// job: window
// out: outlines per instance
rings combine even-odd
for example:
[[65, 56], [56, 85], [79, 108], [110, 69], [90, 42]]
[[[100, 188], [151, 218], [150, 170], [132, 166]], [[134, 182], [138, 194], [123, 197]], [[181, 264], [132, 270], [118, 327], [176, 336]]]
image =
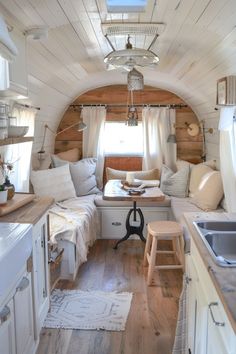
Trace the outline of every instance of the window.
[[105, 140], [104, 144], [105, 148], [105, 155], [128, 156], [143, 156], [143, 144], [142, 125], [141, 121], [137, 126], [128, 126], [123, 122], [105, 122], [105, 131], [104, 136]]
[[147, 4], [147, 0], [106, 0], [107, 4], [108, 11], [111, 12], [122, 12], [120, 13], [127, 12], [141, 12], [145, 11], [145, 8]]

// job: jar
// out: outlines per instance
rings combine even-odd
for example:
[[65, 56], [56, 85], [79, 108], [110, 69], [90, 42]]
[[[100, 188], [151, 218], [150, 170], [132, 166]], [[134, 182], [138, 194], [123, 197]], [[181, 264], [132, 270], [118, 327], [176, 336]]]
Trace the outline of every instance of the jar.
[[7, 189], [7, 200], [11, 200], [13, 197], [15, 193], [15, 188], [13, 184], [11, 183], [8, 177], [6, 177], [5, 180], [4, 184], [3, 184], [5, 188], [6, 191]]

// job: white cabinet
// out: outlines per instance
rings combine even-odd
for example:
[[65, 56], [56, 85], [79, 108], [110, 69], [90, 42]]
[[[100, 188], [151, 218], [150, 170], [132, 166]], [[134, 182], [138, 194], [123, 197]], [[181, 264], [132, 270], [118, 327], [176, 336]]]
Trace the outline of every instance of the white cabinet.
[[[126, 234], [126, 218], [128, 213], [130, 209], [129, 207], [115, 207], [97, 207], [100, 219], [101, 230], [100, 237], [106, 239], [118, 239], [122, 237]], [[145, 224], [143, 232], [143, 235], [146, 236], [146, 226], [148, 222], [160, 220], [168, 220], [169, 216], [169, 207], [141, 207], [142, 212], [144, 217]], [[139, 216], [137, 212], [137, 224], [139, 224]], [[131, 216], [131, 220], [133, 220], [133, 213]]]
[[191, 240], [191, 255], [186, 255], [187, 293], [187, 313], [188, 333], [187, 337], [188, 347], [188, 353], [195, 354], [236, 354], [236, 336], [230, 323], [220, 299], [216, 291], [215, 287], [199, 253], [195, 245], [193, 240]]
[[9, 64], [9, 71], [10, 87], [6, 90], [0, 92], [0, 97], [25, 98], [28, 96], [28, 84], [27, 61], [27, 53], [26, 38], [24, 34], [15, 27], [14, 27], [11, 33], [10, 32], [11, 37], [15, 44], [18, 50], [18, 54], [14, 60]]
[[28, 273], [25, 268], [24, 271], [20, 272], [21, 276], [17, 277], [17, 281], [14, 285], [9, 297], [6, 301], [6, 304], [1, 306], [0, 313], [0, 352], [4, 354], [31, 354], [35, 352], [34, 329], [33, 307], [32, 300], [31, 273]]
[[29, 273], [24, 275], [19, 283], [16, 288], [16, 292], [14, 297], [15, 321], [15, 333], [16, 337], [15, 339], [17, 354], [29, 354], [33, 353], [34, 347], [35, 346], [34, 341], [34, 326], [33, 315], [32, 294], [31, 273]]
[[36, 340], [38, 337], [49, 308], [49, 278], [48, 255], [48, 216], [46, 213], [33, 227], [33, 278], [34, 300], [34, 311], [35, 321], [36, 327], [35, 336]]
[[[207, 349], [207, 353], [222, 354], [232, 353], [230, 354], [236, 353], [236, 347], [234, 351], [235, 352], [229, 351], [228, 351], [222, 339], [222, 334], [220, 334], [220, 330], [222, 330], [218, 327], [224, 327], [225, 325], [224, 321], [221, 316], [217, 318], [217, 311], [218, 303], [214, 302], [213, 302], [209, 304], [208, 325], [208, 334]], [[222, 322], [217, 321], [220, 319]]]
[[1, 352], [5, 354], [14, 354], [16, 353], [15, 342], [15, 331], [14, 312], [13, 299], [12, 299], [1, 309], [0, 310], [0, 334]]

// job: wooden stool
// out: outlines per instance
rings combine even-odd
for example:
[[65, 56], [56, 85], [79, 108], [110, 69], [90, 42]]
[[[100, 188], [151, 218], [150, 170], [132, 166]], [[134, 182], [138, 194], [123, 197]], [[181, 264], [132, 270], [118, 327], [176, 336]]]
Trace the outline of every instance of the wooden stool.
[[[144, 266], [149, 265], [148, 272], [147, 284], [151, 285], [153, 273], [155, 269], [183, 269], [184, 265], [184, 259], [183, 236], [183, 231], [181, 226], [177, 222], [169, 221], [157, 221], [155, 222], [148, 223], [147, 228], [148, 231], [146, 245], [144, 255]], [[179, 264], [167, 265], [156, 265], [156, 254], [174, 254], [178, 260]], [[171, 240], [173, 245], [173, 251], [157, 250], [157, 246], [158, 240]]]

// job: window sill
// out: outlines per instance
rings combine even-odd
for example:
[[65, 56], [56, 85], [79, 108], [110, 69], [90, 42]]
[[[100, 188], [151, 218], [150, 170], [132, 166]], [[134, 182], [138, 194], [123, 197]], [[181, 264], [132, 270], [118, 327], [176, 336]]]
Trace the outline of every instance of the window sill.
[[123, 158], [127, 157], [129, 158], [133, 157], [137, 158], [135, 157], [143, 158], [143, 155], [135, 154], [106, 154], [103, 156], [107, 157], [111, 157], [115, 158], [117, 157], [121, 158], [119, 157], [125, 157]]

